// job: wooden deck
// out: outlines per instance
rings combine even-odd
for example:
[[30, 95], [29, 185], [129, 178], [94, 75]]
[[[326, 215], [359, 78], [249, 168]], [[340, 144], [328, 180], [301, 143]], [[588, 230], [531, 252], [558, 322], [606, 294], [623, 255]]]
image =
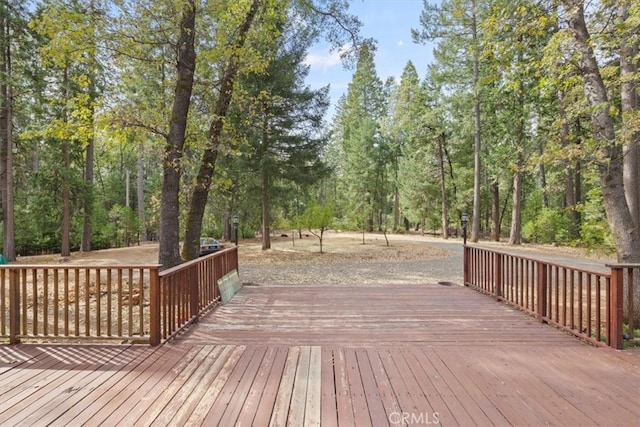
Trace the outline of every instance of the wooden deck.
[[207, 425], [301, 426], [494, 425], [636, 425], [640, 417], [640, 352], [594, 348], [466, 287], [434, 285], [362, 286], [358, 287], [324, 286], [304, 287], [250, 286], [243, 288], [228, 305], [219, 308], [174, 342], [155, 348], [143, 346], [60, 346], [36, 345], [0, 346], [0, 425]]

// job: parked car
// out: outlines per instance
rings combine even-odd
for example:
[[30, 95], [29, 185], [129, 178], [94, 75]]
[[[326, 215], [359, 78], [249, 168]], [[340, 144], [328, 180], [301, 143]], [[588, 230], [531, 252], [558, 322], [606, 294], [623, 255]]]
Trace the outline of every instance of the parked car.
[[220, 249], [220, 244], [216, 239], [209, 237], [201, 237], [200, 240], [199, 256], [202, 256], [216, 252]]

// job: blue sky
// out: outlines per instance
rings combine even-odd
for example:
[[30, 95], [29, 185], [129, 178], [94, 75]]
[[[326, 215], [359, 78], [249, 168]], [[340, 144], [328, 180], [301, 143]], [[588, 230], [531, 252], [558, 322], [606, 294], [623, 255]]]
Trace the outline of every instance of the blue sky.
[[[411, 36], [411, 28], [419, 28], [419, 17], [423, 8], [423, 0], [351, 0], [350, 11], [360, 19], [362, 23], [361, 34], [363, 38], [372, 38], [377, 40], [377, 50], [375, 54], [376, 70], [379, 76], [383, 81], [392, 75], [398, 81], [407, 62], [411, 59], [419, 74], [421, 79], [425, 77], [427, 66], [432, 60], [432, 46], [413, 43]], [[322, 42], [311, 49], [307, 58], [307, 62], [310, 66], [310, 72], [307, 81], [313, 88], [321, 87], [327, 84], [331, 86], [330, 94], [332, 103], [326, 119], [330, 121], [335, 111], [335, 104], [341, 95], [347, 91], [348, 85], [351, 81], [354, 70], [346, 70], [340, 61], [338, 52], [330, 53], [328, 44]]]

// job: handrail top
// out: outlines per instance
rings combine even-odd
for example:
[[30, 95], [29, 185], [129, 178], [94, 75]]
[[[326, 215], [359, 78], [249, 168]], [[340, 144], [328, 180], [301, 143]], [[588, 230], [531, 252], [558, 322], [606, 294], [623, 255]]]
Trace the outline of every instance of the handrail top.
[[161, 264], [69, 264], [65, 263], [53, 264], [29, 264], [12, 263], [0, 265], [0, 269], [106, 269], [148, 269], [153, 270], [161, 268]]
[[232, 246], [207, 255], [183, 262], [175, 266], [165, 269], [160, 272], [161, 277], [172, 274], [192, 265], [201, 262], [205, 259], [210, 258], [214, 258], [225, 253], [237, 250], [237, 246]]
[[640, 268], [640, 263], [609, 263], [604, 265], [607, 267], [610, 268]]
[[[472, 249], [478, 249], [497, 254], [520, 258], [521, 259], [538, 263], [542, 263], [551, 266], [563, 268], [568, 269], [579, 272], [600, 276], [610, 276], [610, 272], [597, 271], [564, 264], [562, 264], [544, 260], [530, 256], [526, 256], [518, 254], [511, 253], [507, 251], [496, 250], [482, 246], [472, 246], [468, 245], [465, 247]], [[605, 264], [604, 267], [609, 267], [609, 264]]]

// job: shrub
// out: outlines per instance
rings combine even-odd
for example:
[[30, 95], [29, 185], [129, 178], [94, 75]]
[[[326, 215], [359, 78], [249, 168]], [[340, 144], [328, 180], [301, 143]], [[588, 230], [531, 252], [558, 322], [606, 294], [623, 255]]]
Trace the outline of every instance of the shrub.
[[568, 243], [569, 239], [568, 231], [569, 227], [569, 220], [563, 211], [545, 208], [533, 220], [529, 221], [523, 225], [522, 236], [524, 240], [528, 242], [545, 243]]

